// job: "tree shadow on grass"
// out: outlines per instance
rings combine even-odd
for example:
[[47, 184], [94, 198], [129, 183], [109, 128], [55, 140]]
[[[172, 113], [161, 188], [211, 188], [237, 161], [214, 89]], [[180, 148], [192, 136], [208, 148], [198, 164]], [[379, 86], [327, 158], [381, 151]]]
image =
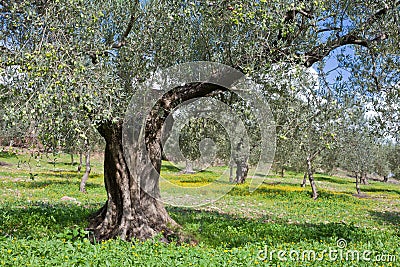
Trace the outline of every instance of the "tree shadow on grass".
[[16, 153], [7, 151], [0, 151], [0, 158], [17, 158], [17, 157]]
[[[387, 212], [369, 211], [369, 213], [374, 219], [380, 223], [388, 224], [392, 224], [394, 226], [400, 231], [400, 212], [395, 211]], [[400, 233], [397, 234], [400, 235]]]
[[68, 204], [59, 203], [57, 204], [53, 204], [42, 202], [34, 202], [32, 203], [19, 203], [19, 205], [14, 203], [2, 204], [0, 208], [0, 236], [3, 236], [19, 238], [40, 238], [47, 237], [51, 238], [68, 228], [79, 227], [83, 228], [87, 226], [87, 222], [88, 216], [101, 207], [102, 203], [94, 203], [89, 205], [81, 206], [74, 203]]
[[364, 192], [373, 192], [390, 193], [395, 193], [400, 195], [400, 190], [392, 189], [376, 188], [367, 187], [363, 187], [362, 190]]
[[75, 163], [69, 162], [59, 161], [53, 162], [55, 161], [47, 161], [46, 163], [50, 165], [57, 166], [77, 166], [78, 164], [78, 162], [73, 162]]
[[181, 171], [182, 170], [177, 167], [172, 165], [170, 165], [162, 164], [161, 169], [161, 171], [177, 172], [179, 172]]
[[340, 178], [330, 177], [320, 176], [316, 176], [315, 179], [317, 181], [324, 181], [337, 184], [351, 184], [355, 183], [352, 179]]
[[[84, 173], [79, 173], [68, 171], [51, 171], [47, 172], [37, 172], [33, 173], [38, 177], [36, 178], [50, 178], [48, 179], [54, 178], [70, 180], [74, 179], [78, 181], [82, 178], [83, 174]], [[89, 177], [89, 179], [96, 179], [101, 178], [104, 176], [100, 174], [90, 174]]]
[[[33, 180], [35, 181], [19, 181], [18, 183], [18, 187], [23, 188], [31, 189], [35, 189], [44, 188], [50, 186], [64, 186], [68, 185], [68, 186], [72, 185], [76, 185], [77, 188], [79, 188], [80, 182], [78, 181], [72, 181], [68, 180], [60, 181], [53, 180], [43, 181], [37, 181]], [[87, 188], [102, 188], [105, 186], [95, 183], [87, 182], [86, 185]]]
[[[371, 241], [371, 236], [365, 229], [357, 227], [351, 224], [339, 223], [317, 223], [310, 224], [306, 223], [292, 224], [282, 220], [266, 216], [260, 219], [252, 220], [242, 217], [219, 213], [214, 211], [201, 211], [189, 208], [169, 207], [168, 210], [173, 218], [184, 227], [185, 231], [195, 235], [197, 239], [211, 246], [217, 247], [222, 245], [228, 247], [239, 247], [251, 243], [263, 242], [274, 244], [300, 242], [305, 240], [318, 242], [322, 241], [331, 242], [340, 238], [344, 238], [348, 241], [366, 242]], [[19, 238], [53, 238], [67, 229], [78, 227], [83, 228], [87, 226], [87, 220], [90, 215], [101, 207], [103, 203], [93, 203], [88, 206], [79, 206], [75, 204], [65, 204], [61, 203], [53, 204], [40, 202], [28, 203], [23, 202], [0, 204], [0, 236]], [[380, 220], [387, 221], [395, 225], [399, 223], [399, 213], [371, 213]]]
[[[269, 199], [281, 198], [288, 199], [299, 199], [297, 198], [306, 199], [311, 199], [312, 194], [310, 187], [303, 188], [294, 184], [288, 183], [282, 183], [280, 184], [268, 184], [268, 187], [261, 187], [257, 188], [254, 192], [249, 192], [249, 188], [244, 186], [240, 187], [235, 187], [227, 194], [235, 196], [240, 196], [259, 195]], [[334, 192], [322, 189], [318, 191], [318, 200], [325, 199], [331, 199], [349, 201], [356, 201], [351, 192], [344, 191], [338, 192]]]
[[[282, 220], [278, 221], [274, 218], [267, 217], [256, 220], [252, 220], [225, 214], [218, 213], [214, 211], [202, 211], [186, 208], [172, 207], [168, 209], [172, 217], [199, 240], [211, 246], [217, 247], [222, 245], [228, 247], [239, 247], [251, 243], [264, 242], [274, 244], [308, 241], [313, 240], [317, 242], [323, 241], [330, 242], [339, 238], [343, 238], [350, 242], [353, 240], [361, 241], [367, 238], [366, 230], [350, 224], [338, 223], [330, 223], [310, 224], [304, 223], [296, 224], [292, 224]], [[271, 219], [276, 220], [271, 223]]]

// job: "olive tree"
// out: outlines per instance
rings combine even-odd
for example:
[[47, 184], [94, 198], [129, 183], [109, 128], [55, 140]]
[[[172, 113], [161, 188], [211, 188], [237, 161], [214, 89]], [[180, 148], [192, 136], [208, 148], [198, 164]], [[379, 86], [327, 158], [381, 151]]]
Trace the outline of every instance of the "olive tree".
[[[119, 236], [123, 239], [147, 238], [161, 232], [168, 239], [177, 223], [173, 221], [158, 198], [159, 192], [157, 176], [150, 176], [140, 161], [134, 161], [133, 167], [128, 165], [122, 142], [122, 131], [124, 124], [124, 113], [139, 84], [158, 70], [183, 62], [200, 61], [210, 61], [226, 64], [258, 81], [272, 70], [274, 64], [285, 62], [292, 65], [309, 67], [317, 63], [323, 64], [332, 51], [344, 47], [364, 47], [357, 52], [368, 57], [398, 52], [393, 44], [398, 42], [397, 22], [399, 10], [399, 1], [284, 1], [280, 0], [264, 1], [142, 1], [88, 1], [84, 0], [54, 1], [39, 0], [33, 1], [16, 0], [3, 2], [0, 6], [2, 24], [1, 33], [1, 66], [9, 77], [15, 68], [24, 77], [3, 88], [1, 92], [11, 103], [4, 109], [9, 120], [39, 120], [53, 126], [55, 132], [64, 127], [65, 117], [80, 121], [89, 120], [105, 140], [104, 179], [107, 192], [107, 202], [90, 220], [89, 227], [98, 241]], [[162, 126], [172, 109], [180, 103], [194, 98], [211, 96], [228, 90], [224, 87], [200, 81], [179, 86], [162, 96], [152, 112], [148, 114], [145, 129], [146, 146], [153, 166], [159, 173], [162, 153], [161, 138]], [[232, 85], [239, 75], [232, 73], [226, 77]], [[215, 81], [224, 77], [212, 77]], [[148, 190], [142, 189], [143, 182]]]

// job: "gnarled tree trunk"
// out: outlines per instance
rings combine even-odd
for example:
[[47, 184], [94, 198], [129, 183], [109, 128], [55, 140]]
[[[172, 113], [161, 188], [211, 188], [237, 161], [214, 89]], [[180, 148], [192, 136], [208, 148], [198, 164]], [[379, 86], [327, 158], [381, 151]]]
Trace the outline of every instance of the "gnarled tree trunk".
[[[146, 124], [139, 129], [134, 127], [128, 131], [132, 130], [132, 142], [131, 147], [124, 147], [123, 142], [123, 122], [106, 122], [98, 127], [98, 131], [104, 138], [106, 142], [104, 161], [104, 180], [108, 198], [106, 204], [96, 213], [91, 217], [88, 230], [92, 231], [96, 240], [103, 240], [118, 237], [124, 240], [130, 240], [134, 238], [145, 239], [150, 238], [159, 233], [163, 234], [166, 239], [174, 234], [173, 230], [180, 226], [169, 216], [164, 206], [160, 201], [159, 176], [161, 166], [163, 130], [163, 125], [166, 121], [170, 111], [184, 101], [198, 97], [206, 96], [210, 93], [219, 90], [223, 91], [227, 89], [214, 84], [196, 83], [173, 89], [164, 94], [145, 119]], [[144, 142], [137, 141], [144, 137]]]
[[[172, 233], [171, 226], [177, 226], [177, 224], [171, 219], [163, 205], [153, 196], [143, 190], [146, 190], [140, 186], [140, 178], [145, 179], [150, 179], [155, 176], [150, 175], [148, 170], [144, 169], [147, 165], [137, 165], [137, 169], [131, 171], [125, 158], [124, 153], [124, 148], [122, 142], [122, 123], [113, 123], [109, 122], [104, 124], [98, 129], [100, 133], [105, 139], [106, 143], [104, 161], [104, 180], [108, 198], [106, 203], [90, 220], [89, 230], [93, 231], [96, 240], [103, 240], [113, 238], [117, 236], [125, 240], [130, 240], [133, 238], [144, 239], [152, 237], [156, 234], [162, 232], [167, 236]], [[153, 193], [158, 190], [158, 181], [147, 181], [154, 186]], [[159, 152], [159, 163], [155, 167], [159, 172], [161, 165], [161, 150], [155, 152]], [[133, 157], [140, 157], [139, 153]]]

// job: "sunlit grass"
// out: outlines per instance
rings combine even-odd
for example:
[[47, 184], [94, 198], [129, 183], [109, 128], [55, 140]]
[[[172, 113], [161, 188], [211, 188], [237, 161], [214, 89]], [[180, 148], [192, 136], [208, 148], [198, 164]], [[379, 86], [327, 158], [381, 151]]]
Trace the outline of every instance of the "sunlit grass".
[[[200, 242], [197, 246], [168, 244], [150, 241], [131, 244], [115, 240], [93, 245], [83, 238], [88, 216], [104, 204], [106, 197], [103, 181], [101, 156], [94, 157], [92, 172], [87, 186], [88, 194], [79, 193], [80, 174], [76, 170], [77, 165], [71, 165], [69, 155], [57, 155], [57, 160], [43, 156], [33, 160], [28, 154], [16, 155], [0, 154], [0, 161], [4, 163], [0, 168], [0, 266], [104, 266], [110, 265], [115, 266], [127, 265], [134, 266], [191, 266], [234, 266], [256, 266], [260, 264], [275, 264], [281, 266], [305, 266], [304, 262], [260, 261], [256, 256], [266, 246], [270, 249], [308, 249], [323, 250], [335, 246], [339, 237], [347, 240], [349, 248], [360, 250], [368, 249], [383, 253], [400, 255], [400, 185], [370, 181], [370, 185], [361, 185], [365, 195], [361, 198], [354, 196], [355, 187], [353, 178], [334, 177], [317, 173], [316, 178], [320, 196], [316, 201], [310, 198], [311, 191], [309, 186], [301, 188], [302, 174], [287, 172], [284, 178], [273, 173], [266, 177], [256, 191], [250, 193], [250, 180], [242, 185], [231, 185], [225, 167], [216, 167], [191, 175], [183, 174], [171, 164], [164, 162], [161, 175], [166, 179], [160, 183], [163, 193], [169, 197], [185, 196], [183, 188], [188, 189], [193, 198], [210, 199], [219, 196], [219, 200], [204, 206], [193, 208], [167, 206], [168, 211], [175, 220], [183, 226], [183, 230]], [[315, 262], [307, 262], [308, 266], [345, 266], [350, 262]], [[371, 262], [357, 262], [352, 266], [382, 266]], [[68, 196], [75, 201], [62, 200], [63, 196]], [[397, 262], [384, 266], [399, 266]]]

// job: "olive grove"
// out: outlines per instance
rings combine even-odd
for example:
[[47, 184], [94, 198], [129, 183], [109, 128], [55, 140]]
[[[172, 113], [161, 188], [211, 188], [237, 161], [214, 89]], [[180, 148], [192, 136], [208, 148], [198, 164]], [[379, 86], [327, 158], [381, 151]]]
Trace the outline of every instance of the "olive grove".
[[[96, 129], [105, 140], [104, 178], [108, 201], [90, 220], [89, 227], [97, 241], [117, 237], [128, 240], [134, 238], [145, 239], [162, 232], [166, 239], [174, 235], [179, 226], [169, 216], [164, 206], [156, 197], [159, 193], [158, 180], [147, 173], [140, 160], [133, 161], [134, 167], [129, 166], [122, 143], [125, 112], [139, 85], [159, 70], [184, 62], [205, 61], [222, 63], [238, 71], [226, 77], [211, 77], [214, 83], [198, 82], [183, 84], [162, 95], [147, 117], [144, 131], [146, 147], [153, 167], [159, 172], [161, 167], [163, 125], [170, 112], [181, 103], [197, 98], [229, 96], [233, 92], [215, 82], [224, 78], [231, 85], [238, 79], [238, 73], [249, 76], [264, 87], [264, 94], [282, 125], [277, 127], [277, 136], [291, 144], [299, 144], [308, 176], [312, 183], [313, 160], [334, 141], [334, 125], [341, 97], [348, 95], [358, 96], [353, 103], [381, 99], [374, 104], [380, 114], [392, 122], [391, 131], [398, 133], [398, 108], [395, 101], [399, 99], [398, 83], [399, 79], [399, 1], [350, 1], [346, 0], [332, 1], [190, 1], [138, 1], [37, 0], [33, 1], [13, 0], [0, 3], [0, 59], [1, 75], [10, 81], [0, 85], [0, 99], [4, 128], [19, 123], [34, 122], [37, 129], [57, 141], [65, 140], [65, 135], [79, 136], [85, 132], [88, 126]], [[337, 83], [351, 82], [351, 87], [332, 86], [328, 81], [318, 96], [297, 101], [298, 108], [287, 105], [294, 95], [292, 86], [276, 86], [264, 77], [273, 72], [276, 79], [287, 77], [284, 65], [296, 70], [314, 67], [323, 80], [327, 81], [323, 67], [333, 51], [337, 51], [339, 64], [352, 75], [349, 79]], [[285, 119], [285, 115], [298, 110], [302, 121], [294, 122], [294, 117]], [[144, 180], [151, 189], [152, 195], [141, 187]], [[294, 123], [289, 132], [285, 130], [288, 121]], [[302, 71], [295, 71], [297, 76], [301, 76]], [[350, 49], [353, 57], [347, 56]]]

